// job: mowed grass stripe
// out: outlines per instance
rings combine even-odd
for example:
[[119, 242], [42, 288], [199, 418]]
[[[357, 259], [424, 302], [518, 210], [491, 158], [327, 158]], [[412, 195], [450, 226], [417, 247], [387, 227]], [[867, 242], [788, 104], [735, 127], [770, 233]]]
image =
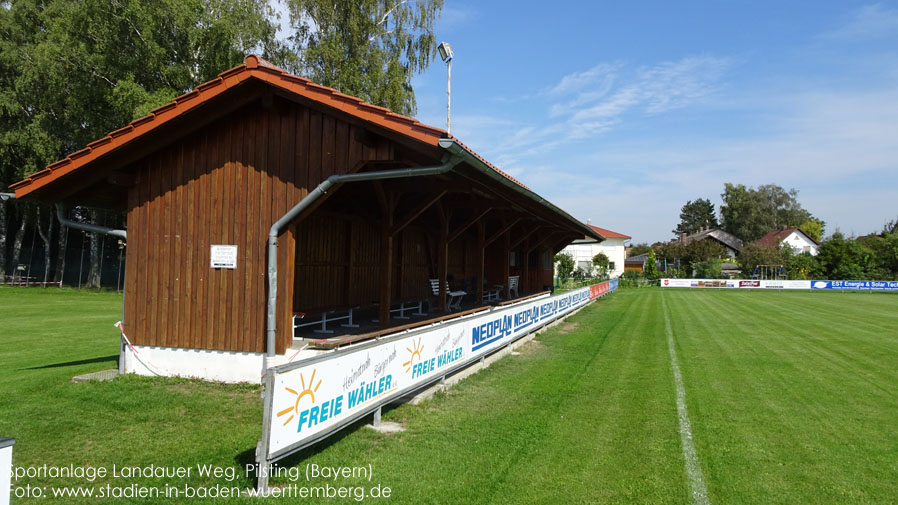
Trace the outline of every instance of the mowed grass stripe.
[[[898, 359], [892, 344], [897, 332], [882, 332], [867, 327], [853, 335], [834, 335], [825, 328], [838, 327], [841, 313], [887, 320], [895, 306], [880, 302], [868, 307], [862, 296], [846, 294], [840, 312], [833, 312], [828, 294], [812, 293], [745, 293], [674, 291], [668, 300], [675, 320], [681, 363], [686, 380], [695, 435], [713, 501], [729, 503], [892, 503], [898, 455], [894, 419], [898, 418], [897, 388], [888, 370]], [[805, 308], [802, 322], [792, 313], [796, 304]], [[852, 347], [859, 342], [867, 352]]]
[[[786, 316], [785, 321], [792, 321], [791, 325], [778, 322], [784, 333], [794, 332], [815, 345], [808, 347], [812, 352], [825, 353], [828, 358], [839, 362], [840, 368], [850, 370], [854, 368], [875, 369], [880, 374], [888, 376], [888, 382], [898, 381], [898, 368], [877, 358], [883, 353], [898, 354], [898, 316], [895, 303], [892, 307], [868, 307], [869, 295], [857, 293], [782, 293], [765, 296], [756, 300], [770, 310]], [[842, 298], [837, 306], [829, 303], [833, 297]], [[870, 321], [879, 321], [879, 324], [866, 324]]]
[[661, 296], [663, 317], [675, 387], [681, 445], [686, 469], [692, 491], [692, 502], [697, 505], [710, 504], [706, 486], [701, 469], [701, 463], [697, 454], [693, 440], [693, 433], [687, 407], [685, 390], [676, 352], [675, 339], [670, 321], [670, 315], [662, 292]]
[[[661, 322], [653, 314], [660, 309], [657, 298], [621, 293], [584, 309], [567, 323], [549, 331], [519, 355], [502, 359], [487, 370], [463, 381], [449, 393], [419, 407], [402, 406], [384, 417], [404, 422], [410, 429], [399, 437], [382, 437], [359, 431], [310, 458], [320, 464], [345, 464], [351, 438], [359, 436], [378, 440], [382, 443], [362, 457], [381, 471], [382, 481], [392, 483], [400, 502], [423, 503], [565, 503], [681, 503], [688, 501], [689, 493], [676, 430], [676, 410]], [[410, 485], [409, 468], [421, 484]]]

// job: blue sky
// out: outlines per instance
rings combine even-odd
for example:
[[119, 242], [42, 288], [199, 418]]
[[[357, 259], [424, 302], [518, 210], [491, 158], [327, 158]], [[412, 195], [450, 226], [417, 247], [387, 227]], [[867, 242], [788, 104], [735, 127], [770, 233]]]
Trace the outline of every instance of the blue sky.
[[[769, 183], [797, 189], [803, 206], [827, 222], [827, 233], [863, 234], [881, 229], [885, 222], [898, 216], [898, 2], [601, 2], [447, 2], [436, 26], [436, 37], [452, 44], [455, 54], [452, 71], [452, 132], [480, 154], [578, 218], [634, 237], [634, 242], [669, 240], [681, 207], [688, 199], [707, 198], [719, 206], [724, 181], [754, 186]], [[446, 127], [446, 67], [439, 60], [414, 81], [420, 121]]]

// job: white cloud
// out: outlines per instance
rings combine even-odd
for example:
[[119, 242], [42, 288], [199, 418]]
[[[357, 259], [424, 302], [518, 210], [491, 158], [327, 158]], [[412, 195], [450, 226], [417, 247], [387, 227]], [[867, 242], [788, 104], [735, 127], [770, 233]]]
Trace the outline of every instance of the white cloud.
[[601, 83], [609, 88], [618, 71], [622, 68], [622, 64], [601, 63], [583, 72], [574, 72], [565, 76], [553, 87], [549, 90], [548, 94], [553, 95], [563, 95], [575, 92], [580, 92], [585, 88], [593, 88], [597, 83]]
[[769, 123], [769, 132], [751, 137], [727, 138], [695, 136], [691, 139], [660, 143], [651, 141], [641, 145], [618, 145], [582, 159], [580, 169], [561, 176], [556, 168], [525, 170], [527, 184], [580, 219], [592, 218], [594, 223], [634, 236], [634, 240], [651, 242], [668, 238], [676, 223], [679, 207], [689, 199], [709, 198], [718, 204], [724, 181], [754, 186], [769, 183], [800, 189], [799, 199], [808, 210], [826, 221], [829, 233], [840, 227], [843, 232], [861, 234], [878, 230], [884, 222], [895, 217], [898, 198], [898, 105], [898, 90], [843, 93], [823, 92], [787, 96], [779, 100], [756, 104], [761, 110], [775, 109], [778, 117]]
[[898, 31], [898, 9], [885, 6], [881, 2], [861, 7], [846, 24], [827, 34], [828, 38], [844, 40], [850, 40], [871, 39], [889, 36], [894, 37]]
[[453, 120], [455, 133], [473, 148], [484, 154], [505, 170], [517, 175], [524, 171], [521, 161], [551, 152], [571, 142], [594, 138], [614, 128], [632, 114], [644, 117], [657, 115], [694, 104], [712, 93], [729, 64], [728, 60], [706, 56], [696, 56], [646, 67], [630, 68], [620, 63], [601, 63], [581, 72], [574, 72], [563, 77], [553, 86], [529, 99], [531, 106], [540, 107], [541, 101], [547, 113], [546, 120], [540, 123], [507, 121], [483, 115], [464, 116]]

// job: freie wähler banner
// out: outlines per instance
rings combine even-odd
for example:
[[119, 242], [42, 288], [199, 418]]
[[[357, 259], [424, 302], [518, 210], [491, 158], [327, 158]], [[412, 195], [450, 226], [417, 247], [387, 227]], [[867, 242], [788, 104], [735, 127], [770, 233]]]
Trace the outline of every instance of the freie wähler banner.
[[334, 352], [268, 369], [268, 390], [266, 394], [267, 426], [263, 427], [263, 436], [268, 436], [267, 460], [272, 461], [309, 444], [364, 415], [370, 414], [376, 407], [438, 379], [447, 373], [483, 356], [617, 288], [617, 279], [553, 296], [545, 296], [444, 322], [437, 325], [351, 346]]
[[844, 280], [832, 281], [808, 280], [748, 280], [732, 279], [728, 280], [714, 279], [661, 279], [661, 287], [686, 288], [712, 288], [735, 289], [752, 289], [839, 290], [898, 291], [898, 281], [848, 281]]

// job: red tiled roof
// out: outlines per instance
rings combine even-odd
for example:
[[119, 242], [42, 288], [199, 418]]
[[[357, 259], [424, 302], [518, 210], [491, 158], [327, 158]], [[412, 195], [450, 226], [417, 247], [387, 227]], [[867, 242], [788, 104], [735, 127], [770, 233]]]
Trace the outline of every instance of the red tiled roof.
[[607, 239], [612, 238], [631, 239], [632, 237], [619, 233], [606, 229], [591, 225], [587, 225], [592, 229], [598, 233], [603, 237]]
[[758, 244], [769, 247], [779, 247], [779, 243], [785, 240], [793, 232], [797, 231], [816, 244], [817, 243], [813, 238], [809, 236], [799, 228], [795, 227], [790, 228], [786, 228], [779, 230], [775, 230], [768, 233], [758, 241]]
[[[255, 55], [251, 54], [245, 58], [244, 64], [220, 73], [217, 78], [199, 85], [195, 89], [176, 98], [171, 102], [153, 110], [147, 116], [140, 118], [75, 152], [18, 182], [10, 186], [20, 198], [66, 175], [131, 142], [150, 131], [163, 125], [251, 78], [255, 78], [297, 94], [427, 144], [437, 146], [440, 138], [455, 138], [443, 129], [423, 124], [413, 118], [394, 113], [388, 109], [365, 102], [358, 98], [341, 93], [334, 89], [316, 84], [307, 79], [290, 74]], [[521, 186], [525, 186], [472, 151], [467, 149], [498, 173]]]

